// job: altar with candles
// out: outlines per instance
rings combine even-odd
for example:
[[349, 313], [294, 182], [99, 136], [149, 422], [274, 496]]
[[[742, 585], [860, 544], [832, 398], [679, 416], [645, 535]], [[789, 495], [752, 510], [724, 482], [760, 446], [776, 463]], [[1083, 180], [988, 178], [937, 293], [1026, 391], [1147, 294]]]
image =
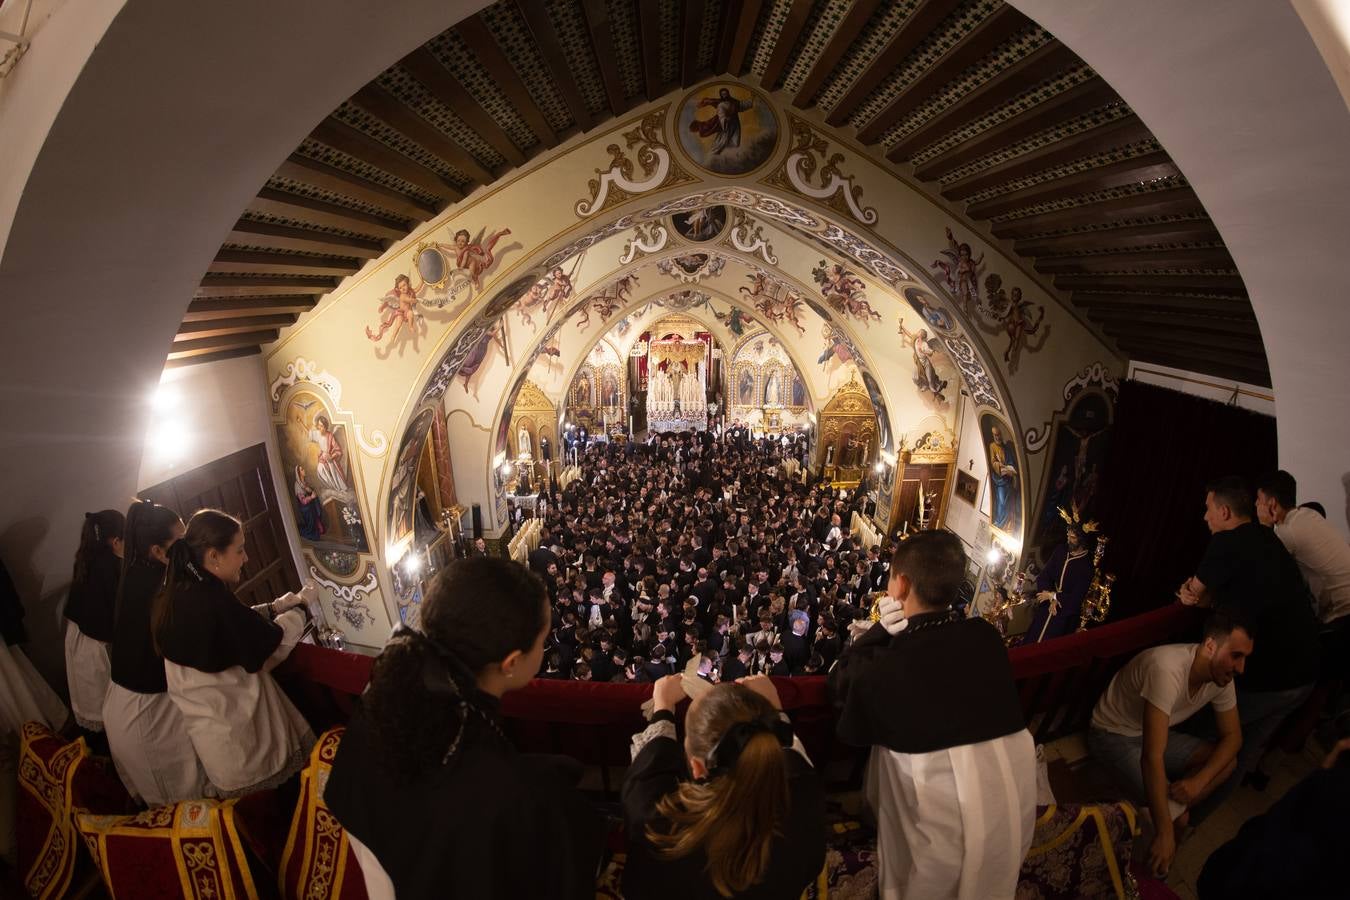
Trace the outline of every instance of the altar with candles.
[[659, 432], [705, 430], [708, 424], [707, 386], [709, 344], [701, 340], [676, 339], [652, 341], [649, 346], [649, 371], [647, 389], [647, 421], [649, 430]]

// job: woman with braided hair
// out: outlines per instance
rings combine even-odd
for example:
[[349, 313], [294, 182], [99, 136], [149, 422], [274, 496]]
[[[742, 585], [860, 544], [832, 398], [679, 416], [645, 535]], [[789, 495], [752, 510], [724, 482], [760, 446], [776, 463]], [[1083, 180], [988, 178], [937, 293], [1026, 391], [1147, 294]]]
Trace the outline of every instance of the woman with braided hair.
[[369, 683], [343, 735], [324, 794], [328, 806], [348, 832], [372, 900], [431, 898], [593, 898], [602, 833], [600, 820], [574, 788], [581, 769], [571, 760], [571, 772], [555, 758], [519, 754], [500, 728], [500, 707], [503, 694], [525, 686], [540, 668], [551, 616], [543, 583], [523, 565], [501, 558], [471, 557], [455, 561], [435, 577], [422, 604], [419, 630], [400, 625], [375, 663]]
[[120, 579], [123, 544], [124, 517], [120, 511], [109, 509], [85, 514], [64, 614], [67, 621], [65, 636], [65, 656], [72, 711], [79, 727], [98, 736], [104, 731], [102, 709], [109, 683], [109, 645], [112, 641], [115, 600]]
[[683, 745], [676, 738], [674, 710], [686, 694], [682, 675], [662, 677], [654, 686], [652, 723], [633, 739], [633, 761], [623, 785], [621, 799], [629, 848], [623, 883], [625, 897], [694, 900], [721, 898], [796, 898], [820, 875], [825, 859], [824, 787], [784, 714], [774, 684], [766, 675], [752, 676], [708, 688], [703, 682], [686, 715]]

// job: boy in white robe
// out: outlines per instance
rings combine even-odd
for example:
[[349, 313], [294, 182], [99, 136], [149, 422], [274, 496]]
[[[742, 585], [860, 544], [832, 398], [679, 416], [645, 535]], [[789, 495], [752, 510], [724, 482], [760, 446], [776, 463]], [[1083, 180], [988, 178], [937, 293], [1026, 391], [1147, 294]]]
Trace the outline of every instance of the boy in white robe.
[[1036, 789], [1034, 742], [1026, 729], [1005, 648], [997, 631], [982, 619], [965, 619], [951, 609], [965, 569], [965, 554], [958, 538], [948, 531], [926, 531], [899, 544], [893, 557], [887, 595], [879, 603], [880, 621], [858, 637], [831, 675], [831, 685], [840, 706], [839, 736], [850, 745], [872, 745], [865, 790], [877, 818], [880, 895], [885, 900], [903, 898], [985, 900], [1014, 897], [1018, 873], [1034, 834]]

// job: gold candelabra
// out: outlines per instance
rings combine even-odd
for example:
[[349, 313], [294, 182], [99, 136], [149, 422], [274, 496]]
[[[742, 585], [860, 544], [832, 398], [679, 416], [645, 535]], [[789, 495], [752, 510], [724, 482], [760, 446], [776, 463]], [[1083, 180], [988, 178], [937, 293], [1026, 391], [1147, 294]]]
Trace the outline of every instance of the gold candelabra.
[[1083, 601], [1079, 631], [1086, 630], [1090, 625], [1104, 621], [1109, 612], [1113, 584], [1116, 576], [1102, 572], [1101, 563], [1109, 539], [1104, 535], [1098, 537], [1093, 558], [1094, 575]]

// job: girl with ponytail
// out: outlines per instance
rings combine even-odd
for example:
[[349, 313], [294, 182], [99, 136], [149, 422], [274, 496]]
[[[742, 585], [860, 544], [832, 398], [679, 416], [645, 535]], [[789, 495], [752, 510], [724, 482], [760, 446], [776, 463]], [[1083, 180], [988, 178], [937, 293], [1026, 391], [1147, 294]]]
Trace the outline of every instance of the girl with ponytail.
[[[241, 604], [233, 592], [247, 559], [242, 523], [226, 513], [207, 509], [192, 515], [182, 538], [170, 546], [164, 584], [151, 606], [151, 628], [154, 644], [163, 657], [167, 693], [178, 710], [207, 780], [206, 796], [232, 797], [280, 785], [298, 771], [315, 739], [309, 725], [280, 690], [268, 672], [287, 657], [304, 630], [305, 597], [292, 593], [251, 609]], [[174, 795], [171, 802], [191, 798]]]
[[[574, 788], [581, 771], [574, 761], [518, 754], [501, 728], [500, 707], [503, 694], [526, 686], [540, 669], [551, 613], [543, 581], [522, 565], [501, 558], [471, 557], [455, 561], [432, 580], [420, 609], [420, 628], [398, 627], [374, 665], [370, 681], [345, 731], [324, 792], [325, 802], [347, 831], [372, 900], [435, 898], [593, 898], [603, 824]], [[416, 839], [409, 839], [409, 824], [416, 824]]]
[[677, 741], [674, 710], [685, 695], [681, 675], [670, 675], [654, 684], [652, 724], [633, 738], [633, 758], [620, 795], [630, 850], [623, 877], [624, 896], [635, 898], [763, 898], [769, 900], [798, 897], [821, 873], [825, 857], [824, 788], [783, 712], [773, 681], [760, 674], [707, 688], [688, 706], [683, 746]]
[[113, 638], [115, 599], [120, 579], [124, 518], [120, 511], [110, 509], [85, 514], [64, 615], [67, 620], [65, 636], [65, 658], [72, 710], [78, 725], [87, 732], [98, 734], [104, 731], [102, 708], [109, 684], [109, 645]]
[[164, 662], [155, 648], [151, 627], [151, 609], [155, 597], [162, 589], [171, 548], [183, 535], [186, 528], [176, 512], [144, 499], [133, 502], [125, 517], [123, 572], [117, 599], [111, 658], [111, 684], [102, 710], [109, 747], [118, 773], [129, 792], [152, 807], [183, 798], [205, 796], [206, 779], [180, 713], [168, 694]]

